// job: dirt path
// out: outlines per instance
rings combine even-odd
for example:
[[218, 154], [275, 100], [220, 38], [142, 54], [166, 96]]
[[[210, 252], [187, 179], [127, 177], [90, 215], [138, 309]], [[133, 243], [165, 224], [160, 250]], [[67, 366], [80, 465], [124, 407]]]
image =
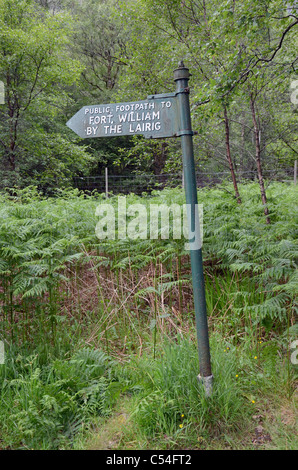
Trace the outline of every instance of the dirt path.
[[[87, 446], [87, 450], [106, 450], [117, 449], [121, 448], [122, 439], [125, 433], [127, 437], [127, 428], [129, 425], [129, 417], [127, 412], [122, 410], [122, 411], [117, 412], [111, 417], [104, 421], [101, 428], [97, 430], [89, 442]], [[126, 447], [129, 443], [125, 442]]]

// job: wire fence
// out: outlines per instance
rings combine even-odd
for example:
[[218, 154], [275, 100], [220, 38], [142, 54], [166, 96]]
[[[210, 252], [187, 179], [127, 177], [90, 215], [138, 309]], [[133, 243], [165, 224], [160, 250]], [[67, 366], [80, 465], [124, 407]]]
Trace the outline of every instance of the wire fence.
[[[95, 190], [100, 193], [113, 194], [126, 194], [133, 193], [137, 194], [150, 193], [154, 190], [184, 186], [183, 177], [182, 173], [166, 173], [158, 175], [150, 174], [111, 175], [110, 175], [106, 168], [105, 175], [81, 177], [75, 177], [73, 182], [75, 187], [81, 190], [91, 192]], [[198, 187], [214, 186], [231, 179], [231, 174], [229, 171], [215, 172], [207, 172], [198, 170], [196, 174], [197, 184]], [[287, 168], [280, 168], [273, 170], [263, 170], [263, 176], [266, 181], [277, 181], [290, 183], [293, 182], [296, 184], [297, 174], [297, 168], [293, 167]], [[256, 171], [251, 170], [245, 171], [237, 171], [236, 176], [238, 182], [252, 181], [256, 181], [258, 177]]]

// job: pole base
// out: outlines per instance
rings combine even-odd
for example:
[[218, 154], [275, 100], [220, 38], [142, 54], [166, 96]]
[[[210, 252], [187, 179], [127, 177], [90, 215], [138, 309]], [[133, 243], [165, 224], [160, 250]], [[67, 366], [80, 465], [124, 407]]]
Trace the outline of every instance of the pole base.
[[198, 381], [202, 383], [204, 387], [205, 391], [207, 397], [210, 397], [212, 395], [213, 387], [213, 375], [203, 377], [199, 374], [197, 377]]

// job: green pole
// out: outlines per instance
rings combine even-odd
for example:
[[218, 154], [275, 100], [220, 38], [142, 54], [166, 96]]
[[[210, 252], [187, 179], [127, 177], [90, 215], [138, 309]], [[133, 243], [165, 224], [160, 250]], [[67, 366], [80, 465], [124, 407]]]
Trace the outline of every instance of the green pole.
[[211, 395], [212, 391], [213, 375], [212, 377], [208, 329], [203, 266], [198, 210], [197, 191], [193, 146], [193, 132], [191, 126], [191, 122], [188, 81], [190, 76], [189, 69], [184, 66], [183, 62], [180, 62], [178, 68], [174, 72], [174, 78], [177, 86], [176, 93], [178, 104], [178, 116], [181, 130], [177, 135], [181, 137], [181, 142], [183, 158], [184, 183], [186, 198], [189, 235], [189, 242], [192, 276], [193, 291], [195, 312], [197, 336], [200, 371], [198, 378], [203, 383], [207, 397]]

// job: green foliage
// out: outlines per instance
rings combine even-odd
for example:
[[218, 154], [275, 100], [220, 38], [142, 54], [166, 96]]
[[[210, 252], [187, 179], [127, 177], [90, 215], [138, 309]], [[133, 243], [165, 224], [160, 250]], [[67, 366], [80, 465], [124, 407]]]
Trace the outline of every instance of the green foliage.
[[[295, 218], [297, 214], [297, 209], [294, 203], [296, 191], [295, 186], [283, 186], [274, 182], [268, 189], [268, 203], [271, 213], [272, 223], [269, 227], [265, 222], [263, 214], [263, 207], [259, 200], [257, 185], [253, 184], [241, 186], [241, 194], [244, 201], [240, 207], [231, 195], [232, 188], [226, 185], [224, 189], [199, 190], [198, 195], [199, 204], [203, 204], [204, 224], [203, 252], [205, 261], [215, 267], [212, 275], [216, 276], [217, 270], [221, 269], [237, 274], [237, 278], [246, 277], [243, 285], [239, 282], [233, 295], [235, 299], [233, 302], [235, 315], [249, 316], [255, 324], [267, 320], [285, 322], [289, 311], [296, 311], [294, 300], [296, 293], [296, 270], [297, 250]], [[125, 267], [126, 254], [129, 249], [129, 264], [137, 267], [149, 261], [148, 254], [164, 264], [173, 256], [181, 257], [186, 254], [184, 238], [178, 239], [162, 240], [160, 227], [159, 239], [153, 245], [151, 239], [118, 240], [116, 232], [115, 240], [103, 241], [101, 246], [109, 256], [113, 256], [116, 249], [119, 257], [123, 253], [120, 266]], [[174, 202], [182, 205], [184, 201], [183, 190], [168, 190], [157, 192], [149, 199], [142, 198], [142, 203], [150, 214], [149, 204], [165, 204], [169, 206]], [[140, 200], [135, 196], [128, 196], [127, 205], [136, 203]], [[173, 220], [169, 230], [172, 234]]]
[[79, 62], [69, 55], [68, 48], [72, 32], [71, 19], [65, 12], [54, 15], [44, 12], [32, 1], [20, 1], [3, 0], [0, 4], [0, 79], [5, 83], [5, 105], [0, 107], [0, 147], [2, 179], [0, 186], [13, 185], [14, 181], [21, 185], [35, 183], [37, 179], [41, 186], [60, 185], [71, 180], [70, 172], [82, 170], [87, 159], [84, 149], [74, 144], [65, 127], [65, 122], [59, 127], [61, 120], [61, 111], [65, 109], [70, 102], [66, 89], [73, 85], [79, 78], [82, 67]]
[[212, 449], [212, 441], [216, 440], [216, 448], [227, 444], [229, 434], [241, 435], [252, 428], [252, 416], [260, 408], [262, 401], [273, 394], [284, 393], [286, 382], [283, 369], [276, 364], [276, 344], [267, 344], [257, 353], [251, 343], [236, 347], [220, 335], [215, 333], [211, 337], [212, 363], [214, 379], [212, 396], [207, 399], [202, 385], [198, 380], [195, 372], [199, 367], [196, 345], [187, 338], [178, 337], [164, 342], [155, 361], [146, 357], [130, 362], [125, 370], [135, 394], [133, 401], [131, 420], [136, 423], [139, 434], [155, 446], [172, 446], [176, 450], [186, 445], [192, 449]]
[[[2, 0], [0, 7], [0, 79], [5, 85], [5, 105], [0, 107], [0, 122], [1, 186], [37, 184], [46, 192], [47, 188], [63, 187], [72, 183], [72, 175], [102, 174], [106, 166], [116, 174], [134, 171], [150, 171], [159, 173], [165, 167], [165, 153], [157, 149], [158, 143], [146, 143], [128, 138], [90, 139], [86, 148], [65, 125], [68, 119], [85, 104], [143, 99], [149, 94], [174, 91], [173, 72], [182, 57], [191, 72], [191, 103], [193, 127], [200, 134], [195, 140], [196, 160], [202, 170], [214, 172], [227, 170], [226, 149], [223, 121], [223, 107], [227, 107], [230, 130], [231, 157], [235, 168], [247, 174], [256, 171], [253, 125], [249, 105], [250, 97], [254, 96], [261, 140], [261, 159], [263, 168], [271, 171], [278, 166], [291, 167], [297, 156], [295, 129], [295, 104], [291, 102], [295, 77], [295, 28], [297, 24], [297, 7], [295, 3], [278, 0], [267, 2], [247, 1], [240, 3], [220, 0], [197, 3], [192, 0], [178, 1], [106, 1], [96, 0], [18, 1]], [[166, 151], [166, 172], [181, 171], [181, 152], [172, 140]]]
[[[215, 378], [214, 393], [208, 403], [196, 378], [199, 367], [195, 342], [189, 256], [183, 239], [173, 239], [175, 215], [170, 215], [169, 240], [162, 222], [158, 224], [156, 239], [151, 240], [146, 229], [133, 239], [117, 239], [123, 223], [115, 226], [115, 240], [98, 240], [95, 233], [97, 205], [110, 202], [117, 217], [118, 198], [83, 194], [70, 188], [73, 175], [100, 174], [105, 166], [117, 173], [164, 172], [181, 172], [181, 153], [178, 141], [155, 142], [137, 138], [94, 139], [85, 147], [64, 124], [83, 104], [143, 99], [149, 94], [173, 91], [173, 71], [182, 57], [192, 73], [190, 98], [194, 129], [199, 133], [193, 140], [198, 168], [210, 173], [227, 169], [227, 144], [238, 177], [254, 172], [256, 167], [271, 171], [281, 165], [292, 166], [297, 156], [296, 104], [292, 102], [296, 55], [297, 2], [245, 0], [241, 3], [223, 0], [201, 2], [170, 0], [105, 1], [101, 0], [0, 0], [0, 79], [5, 85], [5, 104], [0, 106], [0, 170], [1, 176], [0, 217], [0, 339], [5, 341], [6, 363], [0, 366], [0, 441], [3, 448], [63, 449], [72, 447], [77, 434], [88, 427], [96, 416], [107, 417], [120, 394], [126, 392], [134, 399], [133, 419], [145, 437], [156, 443], [162, 438], [164, 447], [208, 447], [208, 439], [242, 431], [260, 402], [275, 394], [292, 396], [295, 367], [289, 361], [290, 343], [296, 336], [297, 261], [296, 186], [265, 181], [267, 202], [261, 203], [257, 183], [239, 185], [242, 204], [237, 204], [228, 180], [214, 188], [198, 190], [198, 200], [204, 205], [203, 244], [207, 304], [210, 324], [213, 371]], [[137, 197], [132, 188], [125, 204], [141, 204], [149, 215], [150, 204], [184, 205], [184, 193], [180, 187]], [[133, 215], [126, 215], [126, 224], [135, 223]], [[270, 225], [264, 214], [264, 204], [269, 209]], [[229, 136], [223, 130], [228, 122]], [[118, 361], [111, 360], [110, 349]]]
[[[240, 3], [219, 0], [200, 3], [190, 0], [182, 1], [121, 1], [120, 18], [131, 35], [128, 44], [130, 70], [119, 77], [122, 90], [120, 97], [129, 96], [141, 97], [141, 93], [153, 93], [173, 91], [173, 71], [182, 57], [192, 73], [190, 82], [191, 92], [190, 97], [194, 129], [200, 134], [195, 141], [195, 154], [202, 170], [221, 171], [227, 168], [222, 106], [229, 108], [230, 143], [235, 167], [249, 173], [255, 170], [254, 157], [255, 153], [252, 120], [250, 116], [249, 97], [252, 90], [257, 100], [259, 125], [262, 136], [262, 165], [267, 164], [271, 170], [281, 163], [286, 166], [297, 157], [296, 134], [291, 122], [295, 117], [290, 99], [289, 87], [295, 78], [295, 30], [297, 26], [297, 6], [293, 3], [290, 15], [283, 1], [258, 2], [251, 0]], [[171, 152], [168, 168], [175, 169], [182, 156]], [[282, 121], [284, 126], [275, 126]]]
[[[0, 333], [5, 342], [7, 362], [0, 369], [1, 395], [0, 401], [1, 437], [4, 446], [15, 448], [69, 448], [75, 437], [96, 415], [106, 416], [121, 393], [130, 393], [136, 401], [133, 418], [146, 436], [156, 440], [166, 434], [176, 443], [196, 442], [198, 436], [204, 439], [227, 428], [237, 433], [251, 414], [255, 400], [282, 387], [292, 396], [293, 367], [286, 361], [290, 343], [296, 332], [289, 327], [294, 320], [297, 307], [295, 303], [297, 288], [295, 204], [296, 187], [274, 182], [267, 189], [271, 223], [266, 225], [256, 183], [240, 186], [242, 205], [238, 205], [227, 184], [222, 188], [198, 190], [198, 201], [203, 204], [203, 256], [205, 263], [206, 297], [212, 336], [213, 373], [216, 378], [214, 395], [208, 404], [195, 377], [199, 368], [195, 344], [189, 258], [184, 239], [172, 239], [175, 217], [171, 217], [169, 228], [170, 238], [163, 238], [165, 226], [159, 224], [156, 238], [118, 239], [118, 230], [124, 227], [116, 225], [115, 240], [98, 240], [95, 235], [96, 209], [99, 204], [110, 202], [117, 213], [119, 198], [83, 194], [71, 189], [58, 191], [55, 198], [44, 198], [36, 187], [8, 190], [0, 199], [0, 266], [1, 288]], [[150, 197], [129, 194], [125, 204], [143, 204], [149, 214], [150, 204], [184, 204], [184, 192], [178, 188], [154, 192]], [[94, 277], [96, 283], [94, 311], [89, 312], [81, 302], [80, 271], [84, 283]], [[117, 358], [125, 352], [126, 362], [110, 361], [110, 349]], [[138, 361], [132, 358], [138, 350], [145, 352]], [[71, 303], [68, 311], [63, 307], [70, 294]], [[86, 348], [86, 336], [94, 348]], [[134, 217], [127, 215], [126, 224], [132, 222]]]
[[[169, 239], [164, 238], [165, 227], [159, 226], [156, 239], [151, 241], [149, 231], [134, 239], [118, 239], [118, 228], [116, 223], [115, 240], [96, 240], [95, 227], [98, 220], [94, 212], [100, 201], [97, 196], [87, 197], [71, 191], [62, 192], [59, 199], [44, 199], [34, 190], [17, 191], [4, 199], [0, 209], [1, 216], [0, 233], [1, 276], [3, 289], [1, 293], [6, 321], [13, 321], [15, 309], [21, 300], [44, 305], [54, 323], [57, 312], [56, 302], [61, 296], [59, 285], [70, 280], [67, 267], [92, 261], [96, 267], [109, 267], [118, 275], [120, 270], [131, 269], [137, 274], [142, 267], [165, 265], [162, 277], [158, 276], [153, 287], [157, 297], [165, 294], [169, 302], [172, 289], [181, 288], [181, 282], [188, 282], [190, 276], [173, 272], [173, 264], [185, 257], [183, 264], [189, 268], [189, 261], [184, 238], [172, 239], [175, 220], [172, 216], [169, 225]], [[198, 192], [199, 203], [203, 205], [203, 253], [211, 278], [215, 279], [221, 270], [233, 277], [233, 289], [228, 291], [227, 301], [232, 303], [232, 310], [236, 318], [249, 318], [253, 325], [276, 321], [285, 325], [289, 314], [296, 312], [295, 298], [297, 291], [296, 263], [297, 253], [295, 215], [297, 210], [294, 203], [296, 187], [274, 183], [268, 189], [268, 202], [272, 222], [269, 226], [265, 223], [256, 184], [241, 186], [242, 206], [238, 205], [225, 184], [225, 189], [202, 190]], [[185, 203], [182, 189], [169, 189], [162, 191], [157, 191], [149, 198], [141, 198], [132, 194], [126, 198], [126, 206], [141, 203], [149, 216], [151, 204], [170, 206], [174, 202], [181, 206]], [[118, 198], [114, 197], [108, 201], [114, 208], [117, 223]], [[87, 257], [83, 253], [92, 248], [96, 250], [96, 254]], [[126, 224], [133, 223], [134, 218], [128, 215]], [[134, 294], [141, 298], [144, 293], [141, 289]], [[210, 290], [214, 288], [210, 282]], [[44, 304], [46, 296], [49, 300]]]
[[85, 348], [78, 351], [68, 360], [57, 359], [43, 366], [39, 365], [38, 357], [13, 353], [7, 355], [6, 365], [0, 367], [1, 398], [0, 404], [1, 426], [1, 438], [2, 444], [8, 447], [34, 449], [56, 449], [70, 446], [75, 435], [87, 424], [91, 416], [108, 414], [111, 408], [112, 398], [109, 387], [113, 379], [110, 373], [112, 364], [108, 357], [100, 351]]
[[212, 348], [214, 360], [214, 373], [217, 378], [212, 399], [206, 400], [203, 388], [194, 372], [198, 370], [198, 362], [196, 346], [187, 340], [178, 339], [177, 343], [165, 345], [158, 361], [140, 364], [140, 372], [144, 375], [142, 379], [143, 383], [147, 383], [143, 396], [139, 399], [134, 414], [144, 432], [150, 436], [165, 434], [173, 436], [185, 431], [191, 434], [194, 430], [201, 436], [211, 427], [218, 430], [227, 426], [240, 426], [241, 416], [245, 407], [244, 399], [238, 387], [233, 386], [236, 373], [236, 365], [235, 356], [224, 356], [218, 352], [218, 348]]

